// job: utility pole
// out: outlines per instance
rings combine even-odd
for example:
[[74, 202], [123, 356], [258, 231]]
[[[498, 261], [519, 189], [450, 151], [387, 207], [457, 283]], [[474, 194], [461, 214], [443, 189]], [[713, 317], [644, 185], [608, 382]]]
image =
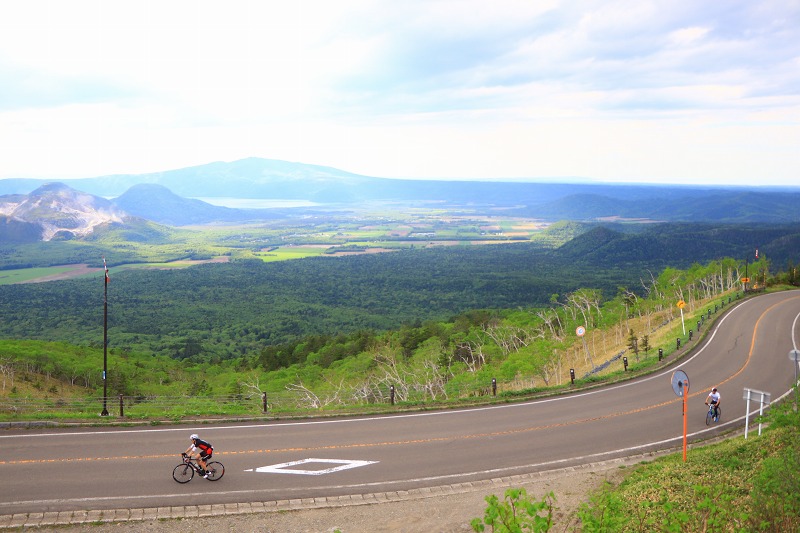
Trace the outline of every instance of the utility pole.
[[104, 269], [104, 330], [103, 353], [103, 372], [102, 376], [103, 382], [103, 408], [100, 416], [108, 416], [107, 403], [107, 349], [108, 345], [107, 324], [107, 292], [109, 277], [105, 257], [103, 257]]

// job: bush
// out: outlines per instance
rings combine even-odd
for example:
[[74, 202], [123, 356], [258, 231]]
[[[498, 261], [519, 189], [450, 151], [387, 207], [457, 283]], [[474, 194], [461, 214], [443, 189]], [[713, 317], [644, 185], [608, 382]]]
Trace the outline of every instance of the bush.
[[554, 494], [551, 492], [539, 501], [529, 498], [524, 488], [506, 490], [504, 499], [502, 503], [496, 495], [490, 495], [485, 498], [488, 504], [483, 520], [476, 518], [471, 521], [471, 525], [474, 531], [480, 533], [486, 531], [486, 526], [491, 526], [492, 533], [519, 533], [523, 531], [538, 532], [548, 532], [552, 526]]

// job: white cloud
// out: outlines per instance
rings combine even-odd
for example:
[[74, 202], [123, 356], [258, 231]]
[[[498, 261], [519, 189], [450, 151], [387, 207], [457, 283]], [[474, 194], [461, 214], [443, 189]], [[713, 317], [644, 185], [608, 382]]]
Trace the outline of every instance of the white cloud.
[[407, 2], [358, 0], [299, 0], [295, 2], [151, 0], [124, 3], [95, 0], [27, 0], [0, 7], [0, 177], [80, 177], [122, 172], [143, 172], [255, 156], [337, 166], [345, 170], [386, 177], [533, 177], [582, 176], [614, 180], [694, 181], [708, 183], [799, 183], [800, 156], [794, 146], [800, 135], [799, 101], [800, 9], [795, 3], [746, 1], [701, 5], [689, 1], [530, 2], [522, 0], [416, 0]]
[[709, 28], [697, 27], [688, 27], [673, 31], [668, 36], [669, 40], [676, 46], [689, 46], [695, 44], [709, 33]]

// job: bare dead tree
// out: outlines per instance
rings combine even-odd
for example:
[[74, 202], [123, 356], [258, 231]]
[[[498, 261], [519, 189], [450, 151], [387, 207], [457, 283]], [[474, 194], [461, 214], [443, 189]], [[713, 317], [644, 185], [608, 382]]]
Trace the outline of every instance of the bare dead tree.
[[660, 291], [658, 287], [658, 283], [653, 275], [652, 271], [648, 270], [648, 274], [650, 275], [650, 279], [646, 282], [640, 279], [641, 282], [645, 290], [645, 297], [648, 298], [652, 297], [657, 300], [661, 300], [663, 296]]
[[580, 313], [583, 319], [583, 323], [588, 327], [593, 327], [595, 324], [592, 311], [594, 309], [600, 318], [602, 314], [600, 303], [600, 295], [599, 291], [591, 289], [581, 289], [567, 295], [567, 301], [570, 305], [570, 307], [576, 310], [573, 314], [573, 318], [577, 318], [577, 314]]
[[247, 376], [245, 380], [239, 382], [239, 385], [248, 391], [245, 397], [250, 398], [257, 396], [259, 397], [263, 395], [264, 391], [260, 385], [260, 376], [255, 373], [252, 373]]
[[564, 328], [557, 310], [546, 309], [537, 311], [536, 314], [542, 322], [542, 324], [548, 328], [552, 339], [558, 342], [563, 342], [564, 338]]
[[486, 362], [485, 356], [483, 353], [483, 345], [476, 342], [468, 341], [457, 344], [454, 349], [454, 358], [466, 364], [468, 371], [473, 373], [480, 369]]
[[545, 386], [549, 386], [551, 379], [559, 375], [558, 371], [561, 363], [560, 358], [554, 349], [554, 353], [543, 360], [535, 372], [544, 382]]
[[4, 358], [0, 360], [0, 374], [2, 374], [2, 383], [3, 391], [6, 391], [7, 381], [10, 381], [11, 387], [14, 388], [14, 381], [16, 370], [14, 361], [8, 358]]
[[300, 382], [296, 384], [288, 384], [284, 387], [290, 392], [299, 393], [299, 398], [295, 401], [298, 408], [309, 408], [318, 409], [322, 407], [323, 403], [317, 395]]
[[495, 342], [505, 356], [512, 352], [518, 352], [523, 346], [527, 346], [530, 341], [531, 334], [525, 329], [506, 325], [494, 324], [483, 324], [482, 329], [483, 333]]
[[435, 400], [440, 396], [447, 398], [448, 396], [445, 386], [448, 380], [452, 375], [449, 369], [440, 366], [432, 357], [423, 361], [423, 373], [421, 383], [422, 389], [431, 400]]

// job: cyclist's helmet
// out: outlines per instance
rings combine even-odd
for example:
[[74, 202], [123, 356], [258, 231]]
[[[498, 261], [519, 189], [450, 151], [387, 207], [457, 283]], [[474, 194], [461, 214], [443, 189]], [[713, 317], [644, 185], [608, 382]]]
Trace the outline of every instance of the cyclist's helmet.
[[713, 389], [712, 387], [712, 392], [717, 392], [717, 388], [715, 386]]
[[195, 440], [199, 439], [199, 436], [197, 434], [193, 434], [190, 436], [190, 440]]

